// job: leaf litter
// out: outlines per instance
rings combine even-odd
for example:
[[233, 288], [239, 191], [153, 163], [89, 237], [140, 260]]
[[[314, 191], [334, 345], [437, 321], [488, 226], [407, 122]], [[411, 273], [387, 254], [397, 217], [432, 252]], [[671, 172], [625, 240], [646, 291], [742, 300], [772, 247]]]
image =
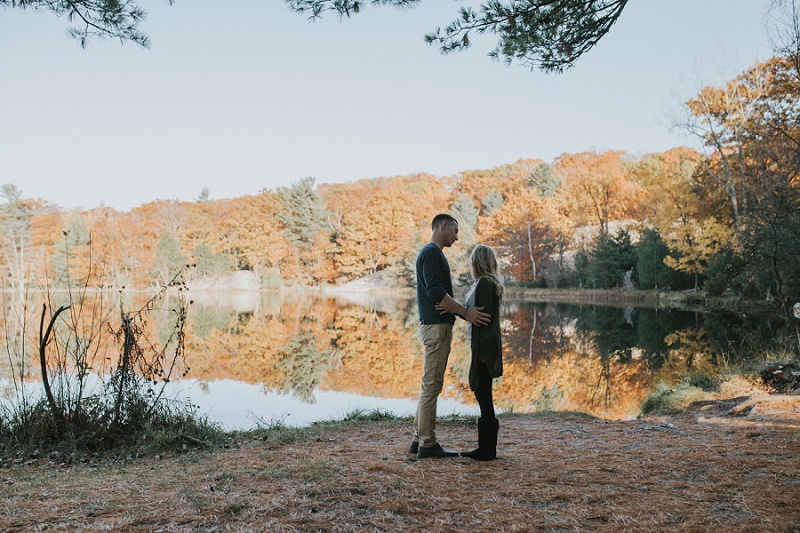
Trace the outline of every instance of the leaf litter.
[[[393, 421], [338, 426], [326, 435], [288, 443], [270, 442], [244, 434], [228, 449], [138, 458], [125, 463], [64, 466], [42, 457], [30, 464], [6, 464], [0, 476], [0, 530], [7, 531], [342, 531], [622, 531], [651, 533], [655, 531], [776, 532], [800, 531], [800, 396], [772, 396], [697, 403], [681, 414], [635, 420], [604, 420], [566, 413], [501, 416], [497, 461], [477, 462], [464, 458], [418, 460], [407, 454], [411, 428]], [[436, 434], [445, 447], [460, 450], [473, 449], [477, 438], [474, 422], [466, 418], [440, 421]]]

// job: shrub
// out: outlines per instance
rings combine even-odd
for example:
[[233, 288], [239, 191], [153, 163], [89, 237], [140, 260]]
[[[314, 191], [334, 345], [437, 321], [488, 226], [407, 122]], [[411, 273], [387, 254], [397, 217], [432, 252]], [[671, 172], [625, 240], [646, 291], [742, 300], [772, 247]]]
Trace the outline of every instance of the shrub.
[[[89, 299], [87, 293], [94, 271], [99, 266], [91, 264], [81, 285], [66, 280], [68, 302], [47, 317], [47, 309], [54, 309], [53, 296], [46, 288], [39, 326], [38, 357], [43, 389], [37, 397], [28, 395], [25, 343], [11, 346], [7, 339], [7, 353], [20, 366], [12, 375], [17, 396], [14, 402], [0, 410], [0, 448], [8, 452], [52, 451], [71, 456], [112, 451], [146, 444], [145, 449], [190, 445], [194, 447], [210, 445], [223, 439], [223, 431], [203, 417], [198, 416], [194, 406], [164, 398], [164, 388], [175, 374], [189, 372], [184, 360], [184, 333], [188, 305], [185, 288], [179, 280], [184, 278], [185, 267], [163, 288], [141, 307], [133, 311], [125, 311], [124, 298], [119, 299], [118, 321], [102, 292]], [[147, 327], [148, 318], [161, 302], [174, 303], [174, 307], [166, 311], [173, 314], [172, 327], [165, 331]], [[23, 308], [17, 315], [27, 317], [28, 300], [24, 298], [14, 302]], [[99, 346], [116, 345], [117, 357], [107, 355]], [[167, 290], [177, 291], [177, 297], [167, 296]], [[71, 272], [67, 263], [64, 272]]]

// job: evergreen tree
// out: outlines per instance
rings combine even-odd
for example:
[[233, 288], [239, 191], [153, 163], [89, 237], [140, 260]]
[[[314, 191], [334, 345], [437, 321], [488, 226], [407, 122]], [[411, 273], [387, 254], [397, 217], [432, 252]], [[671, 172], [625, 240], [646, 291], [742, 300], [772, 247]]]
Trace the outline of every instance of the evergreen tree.
[[203, 187], [200, 192], [198, 196], [198, 197], [194, 198], [197, 203], [208, 203], [210, 200], [210, 189], [207, 187]]
[[[145, 19], [146, 13], [135, 0], [0, 0], [0, 7], [18, 7], [24, 9], [29, 8], [35, 10], [48, 11], [60, 17], [65, 15], [70, 22], [76, 22], [77, 26], [70, 28], [67, 32], [79, 41], [81, 47], [85, 47], [88, 41], [93, 37], [110, 38], [134, 42], [146, 48], [150, 46], [148, 37], [138, 29], [138, 23]], [[166, 0], [170, 5], [175, 0]]]
[[297, 270], [296, 275], [310, 280], [313, 276], [314, 266], [320, 262], [325, 251], [318, 248], [318, 240], [320, 233], [324, 231], [327, 218], [320, 199], [314, 190], [315, 180], [311, 177], [306, 177], [297, 182], [290, 187], [283, 187], [278, 190], [283, 206], [277, 217], [281, 225], [280, 233], [287, 241], [293, 245]]
[[289, 392], [305, 403], [311, 404], [315, 403], [314, 392], [321, 381], [330, 359], [331, 351], [322, 351], [318, 349], [312, 336], [308, 334], [303, 334], [295, 337], [277, 351], [282, 358], [276, 367], [285, 373], [285, 380], [281, 391]]
[[637, 252], [637, 259], [636, 268], [638, 276], [639, 288], [657, 290], [663, 287], [662, 279], [664, 270], [668, 268], [664, 265], [663, 260], [669, 253], [669, 249], [656, 230], [648, 228], [643, 231], [642, 237], [636, 248]]
[[556, 174], [552, 166], [546, 163], [542, 163], [532, 171], [527, 180], [527, 185], [537, 190], [542, 199], [553, 198], [564, 180]]
[[486, 195], [482, 200], [483, 208], [483, 214], [487, 215], [487, 216], [502, 207], [504, 203], [504, 199], [501, 193], [493, 190]]
[[582, 249], [575, 253], [574, 264], [576, 283], [582, 288], [595, 288], [596, 284], [594, 282], [593, 273], [591, 270], [591, 265], [589, 255], [587, 249]]
[[195, 271], [202, 276], [220, 276], [231, 272], [232, 268], [231, 262], [226, 254], [220, 253], [215, 253], [205, 244], [200, 244], [194, 249], [193, 254], [195, 261]]
[[[531, 68], [538, 68], [546, 72], [559, 72], [573, 65], [581, 55], [587, 52], [609, 31], [620, 15], [629, 0], [494, 0], [481, 3], [478, 9], [466, 6], [461, 8], [457, 19], [425, 36], [426, 43], [437, 45], [443, 54], [470, 48], [470, 35], [487, 33], [497, 35], [498, 45], [489, 55], [509, 63], [515, 60]], [[285, 0], [290, 7], [299, 13], [308, 14], [312, 20], [319, 18], [324, 11], [333, 11], [347, 17], [360, 12], [366, 5], [366, 0]], [[414, 7], [421, 0], [371, 0], [372, 4], [399, 7]]]
[[[159, 281], [165, 285], [171, 282], [187, 264], [186, 258], [182, 252], [181, 248], [181, 244], [177, 236], [171, 232], [164, 232], [159, 240], [156, 250], [156, 255], [153, 266], [153, 274]], [[183, 281], [179, 277], [176, 281]]]
[[282, 187], [278, 191], [283, 203], [283, 210], [276, 216], [283, 226], [281, 231], [282, 235], [297, 248], [306, 250], [312, 248], [317, 233], [323, 229], [325, 218], [320, 199], [314, 191], [315, 180], [311, 177], [306, 177], [297, 182], [290, 187]]
[[0, 236], [4, 259], [10, 276], [12, 287], [18, 295], [23, 295], [27, 276], [26, 252], [31, 242], [31, 224], [32, 214], [26, 210], [21, 200], [22, 193], [14, 184], [6, 184], [0, 189], [0, 193], [5, 201], [0, 207]]
[[670, 254], [669, 248], [656, 230], [649, 228], [644, 230], [643, 235], [636, 247], [637, 258], [636, 269], [639, 287], [646, 290], [670, 289], [681, 290], [692, 288], [694, 284], [694, 276], [674, 269], [666, 264], [663, 259]]
[[709, 263], [703, 288], [709, 295], [717, 296], [730, 289], [741, 295], [754, 291], [755, 287], [748, 280], [748, 270], [746, 262], [742, 256], [735, 253], [730, 247], [726, 247], [712, 259]]
[[580, 268], [580, 273], [586, 286], [593, 288], [611, 288], [621, 286], [623, 278], [627, 272], [633, 270], [637, 261], [636, 249], [631, 241], [630, 234], [625, 230], [620, 230], [614, 238], [604, 232], [600, 234], [591, 249], [587, 257], [580, 260], [576, 256], [576, 270]]

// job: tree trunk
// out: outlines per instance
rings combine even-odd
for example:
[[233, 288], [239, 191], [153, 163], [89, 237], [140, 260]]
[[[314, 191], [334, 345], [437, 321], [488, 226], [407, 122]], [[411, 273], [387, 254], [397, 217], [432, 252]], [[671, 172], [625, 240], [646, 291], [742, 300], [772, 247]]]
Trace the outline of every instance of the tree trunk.
[[532, 240], [531, 231], [531, 227], [530, 223], [527, 224], [528, 238], [528, 251], [530, 260], [532, 265], [533, 273], [533, 281], [535, 282], [537, 277], [537, 273], [536, 264], [533, 254]]
[[67, 310], [71, 306], [62, 306], [52, 315], [46, 330], [44, 332], [44, 323], [47, 306], [43, 303], [43, 309], [40, 323], [39, 340], [39, 358], [43, 385], [50, 408], [54, 418], [60, 418], [60, 413], [56, 404], [49, 381], [46, 358], [46, 346], [53, 329], [56, 319], [63, 311]]

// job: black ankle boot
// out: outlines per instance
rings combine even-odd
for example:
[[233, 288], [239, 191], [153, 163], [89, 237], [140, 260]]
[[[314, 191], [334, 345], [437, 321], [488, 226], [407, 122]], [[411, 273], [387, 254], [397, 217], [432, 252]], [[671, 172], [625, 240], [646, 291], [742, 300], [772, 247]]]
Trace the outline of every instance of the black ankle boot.
[[461, 456], [481, 461], [492, 460], [496, 458], [496, 450], [499, 427], [499, 423], [498, 419], [486, 419], [480, 418], [478, 421], [478, 439], [479, 443], [477, 449], [467, 452], [462, 452]]

